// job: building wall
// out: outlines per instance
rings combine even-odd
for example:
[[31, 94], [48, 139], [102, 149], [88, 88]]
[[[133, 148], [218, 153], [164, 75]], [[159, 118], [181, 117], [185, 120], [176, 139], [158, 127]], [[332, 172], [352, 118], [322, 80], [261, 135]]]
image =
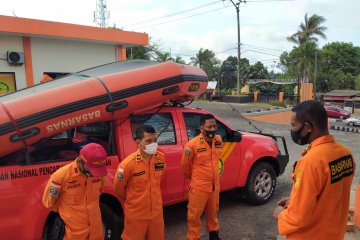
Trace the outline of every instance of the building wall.
[[[30, 37], [33, 72], [34, 85], [40, 83], [40, 81], [44, 72], [65, 73], [75, 72], [81, 70], [103, 64], [117, 61], [117, 49], [116, 45], [81, 41], [77, 40], [58, 39]], [[18, 66], [9, 65], [7, 61], [7, 51], [15, 51], [24, 52], [23, 45], [23, 36], [0, 35], [0, 61], [0, 72], [15, 72], [16, 86], [17, 90], [21, 89], [26, 87], [26, 83], [25, 64]]]
[[18, 36], [2, 35], [0, 33], [0, 72], [15, 72], [16, 88], [19, 89], [26, 87], [25, 74], [25, 67], [24, 65], [18, 66], [12, 66], [8, 64], [7, 59], [7, 51], [14, 51], [23, 52], [23, 43], [22, 36]]

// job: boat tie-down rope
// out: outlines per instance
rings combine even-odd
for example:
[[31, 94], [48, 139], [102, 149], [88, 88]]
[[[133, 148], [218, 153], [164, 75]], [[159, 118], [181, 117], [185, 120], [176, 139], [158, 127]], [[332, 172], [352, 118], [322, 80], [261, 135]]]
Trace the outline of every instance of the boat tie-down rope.
[[94, 77], [79, 73], [75, 73], [72, 75], [79, 77], [93, 78], [99, 81], [104, 88], [109, 98], [111, 105], [114, 105], [114, 103], [111, 93], [106, 85], [103, 81], [103, 80], [97, 77]]
[[33, 151], [33, 148], [26, 143], [25, 139], [21, 138], [23, 135], [20, 128], [17, 123], [13, 116], [12, 116], [10, 112], [4, 103], [0, 102], [0, 106], [1, 106], [11, 122], [20, 138], [20, 140], [24, 146], [29, 152]]

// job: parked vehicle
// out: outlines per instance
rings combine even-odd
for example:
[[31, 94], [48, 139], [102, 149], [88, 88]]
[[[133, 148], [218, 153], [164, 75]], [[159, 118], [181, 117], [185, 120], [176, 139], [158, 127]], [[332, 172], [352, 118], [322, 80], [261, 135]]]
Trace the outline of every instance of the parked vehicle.
[[[0, 155], [0, 238], [21, 240], [44, 239], [57, 239], [64, 233], [64, 225], [58, 214], [44, 207], [41, 201], [43, 192], [50, 175], [58, 169], [77, 158], [80, 147], [90, 142], [99, 143], [107, 149], [107, 163], [108, 173], [103, 192], [100, 198], [100, 205], [103, 221], [105, 239], [120, 239], [123, 223], [123, 203], [114, 195], [113, 188], [114, 176], [119, 163], [137, 148], [134, 138], [136, 128], [143, 124], [153, 125], [158, 133], [159, 150], [166, 155], [167, 167], [162, 183], [162, 192], [164, 205], [186, 201], [189, 182], [183, 175], [180, 165], [180, 161], [184, 145], [199, 133], [200, 117], [208, 111], [181, 106], [182, 102], [203, 91], [207, 78], [201, 69], [179, 65], [170, 64], [158, 65], [154, 74], [150, 72], [147, 63], [141, 64], [142, 71], [124, 64], [123, 74], [113, 72], [114, 65], [110, 65], [111, 71], [106, 67], [99, 72], [109, 74], [98, 78], [96, 73], [98, 69], [91, 69], [87, 74], [73, 75], [58, 82], [49, 82], [21, 91], [0, 97], [1, 108], [0, 121], [1, 148]], [[249, 202], [256, 205], [266, 203], [274, 193], [276, 186], [276, 178], [283, 173], [289, 160], [287, 148], [284, 137], [261, 133], [241, 132], [236, 130], [222, 119], [216, 116], [219, 134], [223, 137], [224, 145], [219, 165], [223, 172], [220, 178], [221, 191], [238, 188]], [[125, 86], [129, 83], [121, 83], [122, 86], [114, 87], [116, 81], [124, 81], [118, 76], [136, 77], [138, 85]], [[56, 97], [61, 93], [55, 94], [57, 88], [67, 88], [73, 98], [62, 100]], [[29, 102], [33, 103], [37, 100], [39, 111], [28, 107]], [[74, 77], [85, 78], [74, 83]], [[171, 100], [171, 106], [162, 104]], [[38, 99], [39, 95], [48, 97]], [[147, 80], [142, 81], [141, 75]]]
[[360, 126], [360, 118], [349, 118], [345, 120], [343, 121], [350, 126]]
[[350, 117], [351, 115], [351, 113], [342, 109], [342, 108], [335, 106], [326, 106], [325, 108], [327, 112], [329, 118], [330, 117], [344, 119], [346, 119]]
[[[88, 136], [87, 142], [96, 142], [105, 146], [108, 151], [108, 157], [107, 161], [108, 173], [105, 190], [100, 199], [106, 239], [119, 239], [122, 227], [123, 213], [121, 201], [115, 197], [112, 187], [112, 183], [118, 163], [136, 149], [136, 145], [133, 139], [135, 129], [142, 123], [153, 125], [159, 134], [158, 141], [160, 145], [159, 150], [165, 153], [167, 161], [167, 170], [164, 176], [162, 187], [163, 199], [165, 205], [186, 201], [186, 194], [188, 187], [188, 182], [184, 177], [180, 167], [180, 160], [184, 144], [199, 133], [198, 127], [201, 115], [209, 112], [203, 110], [180, 107], [159, 107], [148, 111], [106, 122], [101, 122], [80, 126], [34, 144], [30, 153], [24, 149], [19, 150], [0, 159], [0, 212], [0, 235], [5, 239], [54, 239], [62, 228], [63, 224], [57, 213], [51, 212], [42, 205], [41, 200], [42, 194], [50, 174], [76, 157], [79, 143], [74, 143], [74, 134], [82, 133]], [[276, 177], [283, 173], [289, 159], [285, 141], [283, 137], [270, 135], [236, 131], [228, 123], [217, 117], [218, 131], [224, 141], [224, 147], [222, 158], [224, 170], [220, 179], [221, 183], [221, 191], [238, 188], [243, 192], [249, 203], [257, 205], [267, 202], [274, 193], [276, 186]], [[276, 141], [280, 139], [283, 146], [281, 152]]]

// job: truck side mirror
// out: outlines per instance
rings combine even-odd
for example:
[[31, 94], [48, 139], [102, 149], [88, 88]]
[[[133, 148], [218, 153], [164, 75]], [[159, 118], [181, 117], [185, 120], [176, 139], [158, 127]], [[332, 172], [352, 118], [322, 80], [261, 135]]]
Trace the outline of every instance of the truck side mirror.
[[242, 140], [242, 136], [241, 133], [233, 130], [232, 133], [232, 140], [231, 138], [232, 142], [240, 142]]

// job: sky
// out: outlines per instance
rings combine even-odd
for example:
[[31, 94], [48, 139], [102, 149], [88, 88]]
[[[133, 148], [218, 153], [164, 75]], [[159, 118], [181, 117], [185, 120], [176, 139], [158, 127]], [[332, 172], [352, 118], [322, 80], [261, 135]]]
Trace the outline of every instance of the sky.
[[[179, 1], [169, 0], [106, 0], [107, 6], [110, 16], [108, 20], [109, 26], [115, 26], [127, 31], [145, 32], [151, 37], [151, 41], [158, 43], [163, 51], [170, 52], [173, 57], [179, 56], [188, 62], [191, 56], [195, 56], [200, 48], [212, 50], [222, 62], [230, 55], [237, 56], [237, 27], [236, 10], [230, 0], [183, 0]], [[326, 20], [324, 24], [328, 29], [325, 33], [328, 39], [319, 41], [320, 48], [329, 42], [351, 42], [355, 46], [360, 46], [360, 2], [356, 0], [251, 0], [240, 3], [240, 27], [241, 57], [247, 57], [252, 65], [260, 60], [269, 70], [277, 71], [276, 66], [279, 60], [279, 55], [284, 51], [290, 51], [294, 45], [285, 39], [296, 32], [306, 13], [323, 16]], [[96, 8], [96, 0], [63, 0], [59, 1], [39, 0], [0, 0], [0, 15], [12, 16], [92, 26], [96, 26], [94, 19], [94, 12]], [[240, 0], [232, 0], [236, 3]]]

